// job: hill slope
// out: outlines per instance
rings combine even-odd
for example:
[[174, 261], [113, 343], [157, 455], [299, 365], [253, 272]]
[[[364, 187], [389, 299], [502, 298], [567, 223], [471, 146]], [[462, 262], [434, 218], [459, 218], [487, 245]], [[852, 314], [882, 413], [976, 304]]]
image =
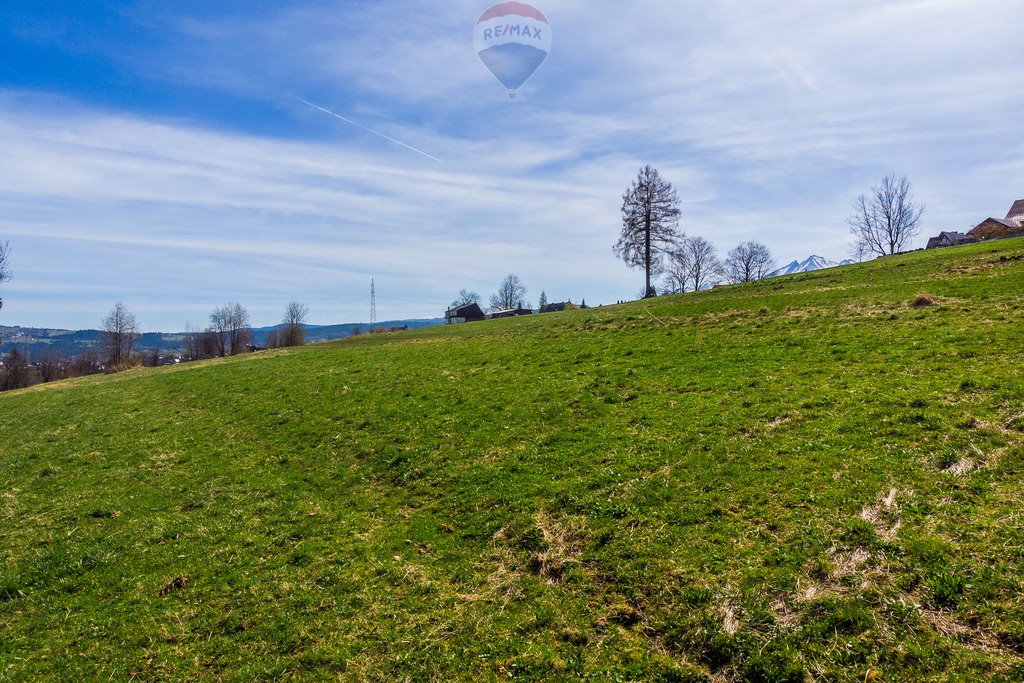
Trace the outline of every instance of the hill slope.
[[524, 679], [804, 681], [1017, 680], [1024, 672], [1024, 523], [1024, 380], [1020, 371], [1024, 239], [929, 252], [629, 305], [357, 338], [333, 344], [71, 382], [0, 396], [0, 675], [13, 679], [253, 680], [258, 678], [379, 680]]

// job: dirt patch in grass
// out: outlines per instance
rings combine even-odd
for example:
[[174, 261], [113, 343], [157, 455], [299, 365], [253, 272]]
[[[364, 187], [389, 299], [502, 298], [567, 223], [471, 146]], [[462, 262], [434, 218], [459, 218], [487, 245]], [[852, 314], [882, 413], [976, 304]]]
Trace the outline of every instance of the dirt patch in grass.
[[920, 608], [921, 615], [925, 622], [936, 632], [949, 640], [960, 643], [970, 649], [983, 652], [990, 655], [996, 655], [998, 660], [1008, 668], [1024, 660], [1019, 653], [1000, 642], [996, 635], [984, 628], [968, 626], [959, 622], [949, 613], [924, 608]]
[[185, 576], [178, 576], [165, 584], [159, 591], [159, 596], [166, 596], [174, 592], [184, 589], [190, 581], [189, 577]]
[[721, 610], [723, 622], [723, 630], [730, 635], [734, 635], [739, 630], [740, 624], [735, 608], [726, 600], [721, 606]]
[[957, 478], [964, 477], [979, 467], [979, 465], [973, 458], [964, 458], [954, 463], [945, 469], [943, 471]]
[[864, 507], [859, 515], [861, 519], [870, 523], [874, 528], [877, 535], [886, 542], [892, 542], [902, 525], [899, 508], [897, 500], [900, 495], [896, 488], [891, 488], [888, 493], [879, 495], [875, 503]]
[[915, 309], [928, 307], [936, 305], [938, 303], [935, 297], [927, 293], [920, 293], [908, 303], [908, 306]]
[[545, 548], [536, 553], [531, 563], [532, 568], [550, 584], [560, 581], [568, 565], [575, 563], [583, 547], [583, 538], [578, 520], [574, 523], [570, 521], [557, 519], [545, 511], [539, 511], [536, 517], [536, 526], [543, 535]]

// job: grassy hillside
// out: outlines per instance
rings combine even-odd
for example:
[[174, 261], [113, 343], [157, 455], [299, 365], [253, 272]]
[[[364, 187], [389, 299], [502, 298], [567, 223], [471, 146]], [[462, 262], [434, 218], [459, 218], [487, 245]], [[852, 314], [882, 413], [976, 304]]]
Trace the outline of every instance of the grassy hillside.
[[805, 681], [1020, 680], [1024, 675], [1024, 375], [1021, 368], [1024, 302], [1024, 239], [905, 256], [730, 288], [614, 307], [352, 339], [334, 344], [66, 383], [0, 396], [0, 679], [286, 680], [522, 680]]

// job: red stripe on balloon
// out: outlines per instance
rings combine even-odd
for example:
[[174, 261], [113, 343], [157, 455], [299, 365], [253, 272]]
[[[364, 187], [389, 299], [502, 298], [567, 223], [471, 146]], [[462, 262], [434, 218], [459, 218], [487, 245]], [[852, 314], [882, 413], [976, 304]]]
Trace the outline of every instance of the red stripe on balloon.
[[544, 14], [532, 6], [521, 2], [503, 2], [495, 5], [485, 11], [483, 15], [478, 19], [478, 23], [492, 19], [509, 15], [515, 15], [523, 17], [531, 18], [548, 23]]

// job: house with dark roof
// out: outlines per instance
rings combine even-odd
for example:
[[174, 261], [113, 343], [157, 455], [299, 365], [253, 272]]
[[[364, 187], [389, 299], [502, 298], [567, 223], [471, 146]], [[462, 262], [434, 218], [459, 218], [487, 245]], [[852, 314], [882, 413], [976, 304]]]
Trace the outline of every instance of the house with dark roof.
[[1024, 235], [1024, 200], [1017, 200], [1012, 206], [1004, 219], [990, 217], [980, 223], [967, 234], [978, 240], [999, 239]]
[[486, 320], [486, 316], [483, 311], [477, 303], [469, 303], [446, 310], [445, 319], [446, 324], [450, 324], [461, 323]]
[[1024, 199], [1015, 201], [1007, 215], [1006, 220], [1014, 223], [1018, 226], [1024, 226]]
[[929, 239], [926, 248], [930, 249], [942, 247], [947, 247], [973, 243], [977, 241], [973, 236], [964, 233], [943, 231], [937, 236]]

